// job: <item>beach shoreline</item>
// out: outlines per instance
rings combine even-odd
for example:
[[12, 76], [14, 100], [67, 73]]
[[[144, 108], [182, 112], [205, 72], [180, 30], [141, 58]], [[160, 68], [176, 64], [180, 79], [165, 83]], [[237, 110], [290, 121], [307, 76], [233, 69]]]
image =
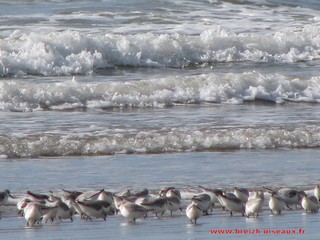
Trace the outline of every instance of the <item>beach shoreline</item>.
[[[48, 190], [58, 191], [62, 188], [77, 190], [97, 190], [103, 187], [107, 190], [119, 192], [129, 188], [141, 189], [146, 187], [155, 191], [166, 186], [174, 186], [181, 189], [184, 200], [183, 212], [175, 212], [172, 218], [167, 211], [161, 220], [151, 215], [144, 219], [139, 219], [136, 224], [128, 223], [126, 219], [119, 215], [115, 216], [108, 216], [106, 221], [100, 220], [86, 221], [76, 216], [74, 222], [67, 221], [50, 223], [43, 223], [35, 227], [26, 227], [26, 222], [24, 218], [16, 216], [17, 210], [13, 207], [0, 220], [0, 233], [8, 239], [22, 239], [28, 236], [34, 239], [69, 239], [73, 238], [84, 239], [89, 237], [100, 238], [107, 236], [111, 238], [126, 239], [138, 239], [144, 237], [155, 239], [207, 239], [219, 235], [219, 239], [242, 238], [254, 239], [258, 236], [262, 238], [283, 239], [288, 236], [288, 231], [304, 230], [303, 234], [290, 234], [290, 238], [297, 239], [302, 236], [311, 240], [317, 234], [318, 214], [306, 214], [302, 209], [294, 210], [286, 210], [281, 216], [272, 216], [267, 206], [267, 197], [264, 203], [263, 211], [258, 218], [246, 218], [236, 213], [231, 218], [228, 212], [223, 211], [217, 206], [210, 215], [199, 218], [197, 225], [191, 224], [185, 214], [185, 207], [192, 195], [201, 192], [197, 185], [202, 185], [213, 188], [231, 189], [235, 186], [248, 187], [251, 191], [266, 186], [273, 188], [284, 186], [295, 187], [306, 191], [311, 194], [311, 190], [319, 180], [317, 170], [307, 164], [313, 162], [317, 157], [320, 150], [300, 150], [296, 150], [215, 152], [204, 152], [144, 155], [119, 155], [104, 157], [77, 157], [34, 159], [4, 160], [0, 162], [3, 185], [11, 189], [12, 194], [18, 194], [21, 198], [26, 190], [39, 191], [46, 194]], [[3, 169], [15, 169], [15, 183], [8, 172]], [[32, 169], [36, 174], [25, 174]], [[258, 229], [260, 233], [253, 233], [253, 229]], [[82, 162], [81, 166], [76, 167], [76, 163]], [[271, 231], [284, 231], [278, 234]]]

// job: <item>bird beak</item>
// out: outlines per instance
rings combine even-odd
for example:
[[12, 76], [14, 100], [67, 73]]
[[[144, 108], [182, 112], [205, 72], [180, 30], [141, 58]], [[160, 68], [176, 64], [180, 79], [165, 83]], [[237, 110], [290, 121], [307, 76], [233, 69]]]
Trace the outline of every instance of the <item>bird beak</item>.
[[13, 196], [10, 194], [9, 193], [9, 197], [13, 198], [11, 199], [16, 199], [18, 197]]

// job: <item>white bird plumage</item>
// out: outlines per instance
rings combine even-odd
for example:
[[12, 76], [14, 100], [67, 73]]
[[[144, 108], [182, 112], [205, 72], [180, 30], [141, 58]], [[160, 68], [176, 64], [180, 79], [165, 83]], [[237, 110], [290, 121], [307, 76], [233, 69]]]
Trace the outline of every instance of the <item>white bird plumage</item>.
[[264, 196], [263, 192], [254, 192], [253, 196], [248, 199], [245, 206], [245, 212], [247, 217], [253, 216], [254, 217], [256, 213], [256, 217], [258, 217], [260, 212], [261, 212], [264, 200]]
[[203, 211], [199, 206], [194, 203], [191, 203], [187, 206], [186, 211], [186, 215], [189, 219], [191, 223], [196, 224], [197, 224], [197, 219], [198, 219], [203, 215]]
[[305, 211], [305, 212], [316, 213], [319, 211], [319, 203], [318, 199], [314, 196], [309, 196], [306, 194], [302, 197], [301, 205]]
[[268, 205], [270, 209], [272, 214], [275, 215], [280, 215], [285, 209], [286, 204], [284, 200], [275, 193], [272, 193], [269, 200]]

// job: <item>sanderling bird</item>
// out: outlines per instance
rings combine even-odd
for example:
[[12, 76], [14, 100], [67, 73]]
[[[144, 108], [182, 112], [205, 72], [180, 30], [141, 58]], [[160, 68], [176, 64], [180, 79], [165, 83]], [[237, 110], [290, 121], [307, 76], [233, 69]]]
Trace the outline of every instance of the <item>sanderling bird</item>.
[[218, 198], [215, 193], [215, 190], [217, 189], [212, 189], [204, 187], [200, 185], [199, 184], [199, 188], [205, 193], [209, 195], [210, 195], [211, 198], [214, 203], [220, 203], [219, 199]]
[[27, 221], [27, 226], [34, 226], [41, 221], [42, 217], [42, 212], [41, 214], [40, 208], [38, 204], [34, 202], [30, 202], [25, 206], [23, 210], [24, 212], [24, 216]]
[[93, 194], [86, 199], [83, 200], [88, 200], [102, 201], [106, 202], [110, 204], [110, 208], [108, 210], [107, 215], [114, 215], [115, 211], [114, 204], [113, 193], [105, 191], [106, 190], [102, 189], [97, 192]]
[[42, 216], [42, 220], [46, 223], [49, 221], [53, 222], [56, 217], [58, 209], [57, 202], [58, 204], [58, 198], [52, 195], [50, 195], [48, 199], [44, 200], [46, 201], [46, 206], [53, 207], [55, 207], [48, 211]]
[[76, 199], [76, 200], [83, 201], [96, 201], [98, 199], [99, 195], [99, 191], [89, 190], [90, 191], [86, 191], [79, 195]]
[[194, 203], [191, 203], [187, 206], [186, 211], [186, 215], [189, 219], [192, 224], [197, 224], [197, 219], [201, 217], [203, 215], [203, 211], [199, 206]]
[[285, 206], [286, 204], [282, 198], [280, 197], [274, 192], [275, 193], [271, 193], [270, 198], [268, 203], [270, 210], [271, 208], [271, 213], [274, 215], [280, 215], [283, 210], [285, 210]]
[[293, 209], [289, 206], [294, 205], [295, 205], [297, 210], [297, 206], [300, 205], [301, 205], [301, 201], [305, 192], [298, 190], [286, 187], [282, 188], [277, 191], [264, 187], [270, 194], [274, 194], [273, 193], [280, 197], [285, 203], [288, 209]]
[[118, 196], [121, 196], [129, 198], [127, 199], [136, 200], [138, 198], [144, 198], [148, 199], [149, 197], [149, 190], [145, 188], [145, 189], [140, 190], [136, 191], [130, 190], [129, 189], [125, 192], [121, 194], [118, 194]]
[[163, 197], [166, 196], [167, 192], [171, 190], [174, 190], [176, 188], [174, 187], [164, 187], [166, 188], [162, 188], [159, 192], [159, 196]]
[[57, 218], [61, 221], [65, 219], [70, 219], [71, 223], [73, 221], [73, 217], [74, 213], [73, 209], [68, 206], [67, 204], [62, 201], [59, 201], [57, 205], [58, 206], [57, 215], [56, 213], [56, 218]]
[[290, 188], [282, 188], [277, 191], [277, 195], [281, 197], [284, 201], [289, 209], [291, 209], [290, 205], [295, 205], [297, 210], [297, 206], [300, 205], [301, 205], [301, 201], [303, 197], [304, 193], [303, 191], [298, 190]]
[[120, 205], [122, 202], [129, 201], [127, 198], [120, 196], [115, 195], [113, 198], [114, 200], [114, 202], [116, 209], [120, 210], [118, 209], [120, 209]]
[[52, 223], [56, 217], [58, 209], [57, 205], [56, 208], [54, 205], [50, 207], [52, 207], [52, 208], [44, 214], [42, 215], [42, 219], [46, 224], [48, 221], [52, 221], [50, 222]]
[[277, 194], [282, 197], [285, 202], [286, 202], [287, 206], [290, 205], [296, 205], [296, 206], [301, 204], [301, 201], [303, 197], [304, 193], [303, 191], [295, 190], [297, 189], [286, 188], [282, 188], [277, 191]]
[[307, 214], [307, 212], [313, 213], [317, 213], [319, 210], [319, 203], [318, 199], [314, 196], [307, 196], [307, 194], [304, 194], [304, 195], [301, 202], [301, 205]]
[[317, 185], [314, 189], [314, 193], [315, 197], [319, 200], [317, 201], [320, 201], [320, 185]]
[[28, 198], [24, 198], [22, 199], [21, 200], [17, 202], [18, 216], [23, 216], [24, 213], [23, 210], [26, 206], [29, 203], [33, 201]]
[[205, 193], [200, 194], [196, 195], [191, 199], [191, 202], [198, 206], [203, 212], [204, 213], [207, 215], [209, 214], [209, 210], [213, 211], [214, 204], [209, 194]]
[[172, 217], [173, 212], [178, 210], [182, 211], [181, 204], [181, 195], [180, 191], [174, 188], [173, 189], [169, 189], [166, 193], [167, 203], [167, 208], [170, 212], [170, 213]]
[[261, 212], [263, 204], [264, 198], [263, 192], [254, 192], [254, 195], [247, 200], [245, 207], [245, 212], [247, 217], [250, 217], [251, 215], [254, 217], [256, 213], [256, 217], [258, 217], [260, 212]]
[[221, 191], [223, 190], [215, 190], [215, 192], [221, 203], [225, 208], [229, 210], [230, 214], [230, 216], [233, 216], [233, 212], [238, 212], [242, 213], [242, 216], [244, 216], [245, 210], [245, 206], [242, 201], [238, 198], [234, 196], [231, 197], [226, 195]]
[[166, 197], [167, 199], [167, 208], [170, 212], [171, 217], [172, 216], [174, 211], [180, 210], [182, 212], [181, 204], [181, 200], [179, 198], [175, 197]]
[[146, 217], [148, 212], [153, 210], [151, 209], [147, 209], [144, 207], [132, 202], [128, 201], [123, 201], [119, 203], [119, 209], [122, 216], [126, 218], [130, 221], [134, 222], [139, 218]]
[[69, 200], [71, 199], [76, 200], [82, 193], [83, 195], [83, 192], [77, 191], [72, 191], [64, 189], [60, 189], [62, 190], [61, 197], [65, 200]]
[[70, 199], [66, 202], [69, 207], [73, 212], [73, 214], [77, 213], [79, 214], [81, 219], [85, 218], [86, 216], [84, 212], [82, 210], [77, 202], [77, 200], [71, 199]]
[[[57, 196], [52, 195], [49, 197], [49, 201], [53, 203], [52, 204], [53, 206], [57, 206], [55, 218], [59, 219], [61, 223], [63, 221], [61, 220], [70, 219], [72, 222], [73, 220], [73, 216], [75, 212], [75, 209], [72, 207], [71, 209], [68, 204], [63, 201], [62, 198]], [[69, 204], [70, 200], [70, 198], [69, 200], [64, 200], [67, 201]]]
[[44, 215], [51, 211], [57, 207], [52, 206], [52, 207], [42, 204], [34, 202], [30, 202], [25, 206], [23, 210], [24, 212], [24, 216], [27, 221], [27, 226], [34, 226], [38, 223], [40, 223]]
[[16, 198], [12, 196], [10, 192], [10, 190], [6, 189], [4, 191], [0, 192], [0, 206], [3, 205], [7, 205], [8, 203], [8, 201], [9, 197], [13, 199]]
[[35, 202], [43, 204], [46, 204], [46, 200], [50, 199], [49, 198], [49, 196], [45, 194], [41, 194], [32, 192], [31, 191], [27, 191], [27, 194], [30, 199]]
[[233, 192], [237, 198], [238, 198], [244, 203], [246, 203], [248, 201], [249, 195], [249, 191], [245, 188], [240, 188], [234, 187], [234, 191]]
[[166, 197], [161, 197], [152, 199], [148, 200], [145, 200], [140, 203], [140, 205], [149, 210], [155, 214], [157, 218], [161, 218], [158, 216], [159, 212], [162, 216], [163, 215], [167, 208], [167, 204], [168, 202]]
[[139, 205], [141, 204], [138, 204], [142, 201], [147, 201], [143, 199], [145, 198], [140, 198], [142, 199], [141, 201], [137, 201], [137, 198], [136, 200], [137, 202], [133, 201], [135, 200], [133, 199], [126, 198], [128, 197], [114, 195], [113, 200], [114, 198], [114, 203], [115, 204], [111, 205], [115, 207], [115, 214], [119, 214], [118, 213], [120, 210], [120, 205], [125, 202], [130, 202], [135, 203]]
[[216, 202], [220, 204], [223, 210], [225, 210], [224, 202], [217, 196], [218, 194], [223, 193], [221, 194], [229, 198], [237, 198], [237, 196], [232, 192], [223, 191], [220, 189], [212, 189], [212, 191], [215, 195], [215, 199], [217, 199], [213, 202]]
[[182, 199], [181, 194], [179, 190], [175, 188], [171, 189], [170, 189], [166, 192], [165, 196], [168, 197], [175, 197], [180, 199], [180, 200]]
[[105, 191], [103, 188], [101, 191], [100, 189], [99, 195], [97, 199], [98, 200], [106, 201], [111, 204], [114, 202], [113, 195], [113, 193], [111, 192]]
[[79, 200], [101, 200], [109, 202], [111, 205], [113, 202], [113, 193], [105, 191], [106, 190], [102, 189], [98, 191], [90, 194], [88, 193], [86, 193], [86, 197], [83, 197], [77, 199]]
[[110, 208], [110, 204], [108, 202], [99, 200], [89, 201], [84, 201], [76, 200], [76, 202], [81, 209], [82, 211], [87, 217], [91, 222], [92, 220], [92, 218], [102, 218], [102, 219], [106, 220], [107, 214]]

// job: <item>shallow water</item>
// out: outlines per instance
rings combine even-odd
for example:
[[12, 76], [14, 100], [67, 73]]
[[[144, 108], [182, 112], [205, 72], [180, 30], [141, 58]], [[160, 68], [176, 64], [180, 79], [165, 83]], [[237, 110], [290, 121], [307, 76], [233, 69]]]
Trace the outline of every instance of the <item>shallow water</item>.
[[[185, 217], [178, 215], [172, 218], [157, 219], [152, 217], [142, 220], [135, 224], [126, 223], [121, 216], [109, 217], [106, 222], [102, 221], [87, 222], [77, 219], [72, 223], [66, 222], [40, 226], [35, 228], [25, 228], [23, 219], [8, 219], [7, 222], [2, 223], [1, 235], [6, 237], [6, 239], [67, 239], [74, 238], [81, 239], [96, 238], [139, 239], [143, 238], [156, 239], [208, 239], [212, 238], [227, 239], [271, 239], [303, 239], [317, 239], [317, 227], [319, 220], [317, 215], [305, 214], [301, 211], [287, 212], [281, 216], [273, 216], [265, 211], [259, 219], [247, 219], [239, 216], [231, 217], [224, 213], [218, 212], [221, 210], [217, 210], [212, 215], [203, 217], [199, 219], [199, 224], [195, 225], [190, 224]], [[231, 233], [212, 234], [209, 230], [234, 231]], [[249, 234], [239, 234], [235, 232], [238, 230], [248, 230], [253, 231]], [[287, 231], [283, 234], [271, 233], [272, 230]], [[299, 229], [303, 230], [304, 234], [299, 234]], [[19, 227], [9, 227], [14, 224]], [[288, 235], [288, 231], [294, 232]]]
[[[156, 191], [166, 186], [175, 186], [185, 193], [184, 207], [188, 202], [188, 191], [199, 192], [198, 185], [202, 185], [212, 188], [232, 189], [235, 185], [252, 189], [259, 189], [263, 186], [275, 189], [284, 186], [295, 187], [309, 192], [319, 182], [318, 169], [314, 166], [319, 154], [318, 150], [303, 150], [249, 151], [182, 153], [171, 154], [127, 155], [117, 155], [106, 157], [84, 157], [21, 159], [14, 160], [2, 159], [0, 163], [0, 174], [3, 185], [14, 190], [13, 195], [22, 196], [28, 190], [36, 192], [46, 193], [50, 190], [56, 192], [62, 188], [85, 191], [104, 188], [114, 192], [120, 192], [129, 189], [140, 189], [146, 187], [152, 191]], [[7, 207], [0, 207], [6, 212], [2, 214], [0, 233], [8, 239], [21, 238], [40, 239], [66, 239], [70, 238], [86, 239], [91, 236], [98, 238], [107, 235], [111, 238], [130, 239], [138, 239], [146, 236], [153, 239], [206, 239], [216, 237], [211, 235], [210, 230], [233, 230], [232, 234], [220, 233], [219, 239], [245, 238], [256, 239], [258, 233], [253, 233], [240, 235], [235, 233], [236, 229], [241, 230], [260, 229], [259, 238], [275, 237], [279, 239], [285, 239], [288, 234], [277, 234], [276, 236], [264, 230], [295, 230], [300, 229], [304, 230], [303, 238], [312, 239], [317, 236], [318, 214], [305, 214], [303, 210], [286, 210], [282, 216], [272, 216], [268, 210], [266, 197], [264, 210], [258, 219], [247, 219], [236, 214], [233, 218], [219, 208], [214, 209], [213, 215], [201, 217], [196, 226], [190, 224], [184, 212], [176, 212], [173, 217], [169, 217], [168, 213], [160, 220], [153, 216], [138, 220], [137, 224], [128, 223], [122, 216], [108, 216], [107, 221], [97, 220], [88, 223], [76, 216], [73, 223], [67, 221], [62, 223], [56, 222], [52, 224], [46, 223], [34, 228], [26, 228], [25, 220], [16, 216], [17, 211]], [[293, 234], [290, 238], [301, 239], [300, 235]]]
[[[11, 190], [14, 195], [21, 196], [28, 190], [46, 193], [64, 188], [84, 191], [104, 188], [115, 192], [146, 187], [154, 191], [166, 186], [175, 186], [186, 192], [198, 192], [197, 185], [230, 189], [237, 185], [259, 190], [262, 186], [274, 188], [285, 186], [301, 188], [311, 193], [311, 189], [319, 182], [317, 161], [320, 147], [319, 105], [320, 99], [320, 82], [318, 66], [320, 59], [320, 22], [318, 1], [261, 0], [257, 1], [201, 0], [156, 1], [140, 0], [121, 1], [105, 0], [57, 1], [0, 1], [0, 174], [1, 188]], [[1, 207], [0, 234], [8, 239], [29, 239], [104, 238], [131, 239], [147, 237], [153, 239], [214, 239], [209, 229], [305, 229], [304, 239], [316, 239], [318, 221], [317, 214], [305, 214], [301, 211], [287, 211], [283, 216], [273, 217], [266, 208], [259, 219], [232, 218], [218, 209], [210, 216], [200, 218], [197, 226], [190, 225], [185, 215], [159, 220], [151, 217], [130, 225], [120, 216], [111, 217], [106, 221], [85, 222], [77, 219], [72, 223], [43, 224], [35, 228], [25, 228], [25, 219], [16, 217], [15, 211]], [[220, 234], [221, 239], [246, 238], [257, 239], [255, 235]], [[258, 238], [273, 238], [268, 233]], [[279, 240], [289, 237], [278, 235]], [[289, 236], [298, 240], [302, 236]]]
[[274, 187], [284, 186], [306, 188], [314, 187], [319, 180], [318, 173], [315, 163], [318, 157], [319, 150], [302, 150], [277, 150], [269, 151], [265, 150], [209, 152], [198, 152], [167, 154], [129, 155], [121, 155], [93, 157], [40, 158], [32, 159], [1, 159], [1, 168], [0, 173], [3, 185], [19, 193], [23, 193], [27, 190], [42, 191], [57, 190], [61, 188], [69, 188], [84, 189], [88, 188], [95, 189], [105, 188], [115, 192], [125, 190], [129, 188], [140, 188], [159, 189], [163, 187], [172, 185], [180, 188], [193, 187], [200, 185], [225, 188], [232, 188], [236, 185], [249, 188]]

